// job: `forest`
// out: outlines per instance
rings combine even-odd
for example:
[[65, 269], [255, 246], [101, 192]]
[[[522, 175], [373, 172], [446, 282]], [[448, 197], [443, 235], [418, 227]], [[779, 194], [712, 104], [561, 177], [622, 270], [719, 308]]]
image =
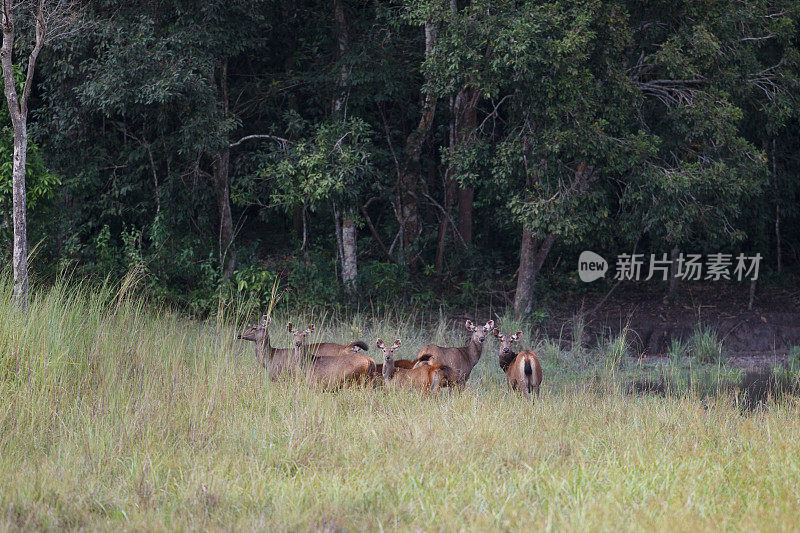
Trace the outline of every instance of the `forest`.
[[[58, 28], [45, 36], [32, 78], [28, 118], [27, 203], [32, 275], [45, 283], [66, 272], [80, 279], [116, 277], [138, 268], [152, 296], [203, 316], [231, 297], [263, 303], [276, 281], [297, 305], [384, 306], [400, 302], [429, 307], [464, 308], [490, 297], [522, 317], [538, 311], [550, 293], [586, 291], [574, 282], [578, 253], [587, 248], [608, 257], [628, 253], [761, 253], [761, 279], [797, 283], [799, 249], [798, 21], [800, 4], [793, 1], [558, 1], [546, 2], [482, 1], [347, 2], [240, 0], [179, 2], [52, 2], [65, 8]], [[3, 106], [0, 236], [11, 258], [13, 126], [7, 106]], [[14, 82], [22, 88], [34, 41], [35, 9], [23, 2], [15, 7]]]

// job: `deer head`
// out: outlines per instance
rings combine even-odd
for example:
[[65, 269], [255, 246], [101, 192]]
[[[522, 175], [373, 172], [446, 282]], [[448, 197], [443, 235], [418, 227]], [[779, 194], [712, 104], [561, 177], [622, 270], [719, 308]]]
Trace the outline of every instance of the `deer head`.
[[261, 344], [267, 335], [267, 328], [270, 322], [270, 320], [267, 315], [263, 315], [260, 322], [255, 325], [249, 325], [246, 330], [237, 336], [237, 339], [252, 341]]
[[379, 338], [376, 343], [377, 347], [382, 350], [385, 364], [394, 360], [393, 354], [395, 350], [401, 346], [401, 342], [399, 338], [392, 345], [387, 347], [381, 339]]
[[295, 330], [291, 322], [288, 325], [288, 331], [294, 335], [294, 346], [298, 348], [302, 346], [305, 342], [307, 337], [314, 331], [314, 324], [309, 325], [307, 329], [303, 330]]
[[477, 344], [481, 344], [485, 341], [487, 333], [491, 331], [494, 327], [494, 321], [490, 320], [482, 327], [477, 327], [471, 320], [467, 320], [465, 324], [466, 329], [472, 332], [471, 341]]
[[516, 341], [521, 338], [523, 332], [518, 331], [513, 334], [502, 334], [499, 329], [494, 329], [493, 332], [494, 336], [500, 340], [500, 353], [505, 354], [512, 353], [511, 346]]
[[394, 358], [394, 352], [401, 344], [400, 338], [396, 340], [393, 345], [387, 347], [381, 339], [379, 338], [376, 343], [377, 347], [382, 350], [384, 359], [382, 373], [384, 380], [388, 382], [394, 375], [395, 371]]

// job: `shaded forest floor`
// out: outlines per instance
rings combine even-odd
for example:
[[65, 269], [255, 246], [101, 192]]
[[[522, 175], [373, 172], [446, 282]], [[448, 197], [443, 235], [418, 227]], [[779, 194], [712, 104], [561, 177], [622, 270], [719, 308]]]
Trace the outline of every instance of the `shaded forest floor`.
[[607, 337], [616, 336], [627, 327], [633, 351], [647, 358], [667, 357], [673, 339], [687, 341], [692, 337], [698, 325], [713, 329], [722, 343], [728, 364], [742, 368], [762, 367], [785, 361], [794, 347], [800, 347], [800, 288], [758, 287], [752, 310], [748, 310], [748, 285], [732, 283], [686, 284], [680, 288], [677, 299], [665, 300], [664, 288], [646, 283], [632, 283], [627, 285], [621, 284], [595, 312], [590, 314], [607, 293], [607, 289], [587, 295], [568, 295], [551, 308], [551, 314], [542, 326], [547, 337], [571, 343], [574, 322], [584, 313], [583, 338], [598, 342]]

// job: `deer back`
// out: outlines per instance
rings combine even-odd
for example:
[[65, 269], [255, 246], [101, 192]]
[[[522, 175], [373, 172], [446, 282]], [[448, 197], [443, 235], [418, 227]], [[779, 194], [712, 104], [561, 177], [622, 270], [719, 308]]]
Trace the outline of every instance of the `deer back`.
[[471, 339], [469, 345], [462, 347], [442, 347], [435, 345], [427, 345], [420, 350], [417, 361], [421, 360], [427, 356], [430, 364], [437, 365], [442, 365], [447, 367], [446, 378], [448, 382], [457, 383], [463, 383], [467, 381], [470, 375], [472, 370], [479, 360], [482, 352], [482, 345], [476, 344]]
[[308, 376], [310, 381], [326, 388], [334, 388], [352, 382], [370, 379], [376, 373], [376, 366], [373, 360], [365, 355], [357, 354], [350, 355], [326, 356], [317, 356], [311, 362], [308, 368]]

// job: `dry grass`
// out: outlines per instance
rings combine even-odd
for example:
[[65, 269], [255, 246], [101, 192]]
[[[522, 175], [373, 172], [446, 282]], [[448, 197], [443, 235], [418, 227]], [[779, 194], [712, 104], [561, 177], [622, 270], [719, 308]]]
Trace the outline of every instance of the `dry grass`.
[[[503, 529], [635, 530], [656, 529], [693, 531], [699, 529], [796, 530], [800, 495], [800, 405], [790, 401], [745, 414], [730, 396], [700, 398], [691, 393], [669, 398], [623, 395], [619, 382], [605, 371], [574, 364], [579, 355], [537, 338], [546, 375], [541, 399], [533, 405], [505, 391], [492, 339], [466, 390], [427, 397], [396, 390], [351, 389], [333, 393], [312, 392], [293, 382], [270, 383], [254, 360], [251, 346], [234, 341], [236, 329], [222, 313], [217, 322], [195, 323], [164, 310], [152, 310], [109, 287], [99, 291], [58, 285], [37, 295], [27, 316], [13, 311], [5, 283], [0, 304], [0, 528], [171, 530], [175, 529], [468, 530]], [[427, 341], [461, 342], [467, 335], [435, 321], [426, 332], [413, 323], [359, 316], [349, 320], [294, 315], [296, 323], [316, 322], [318, 339], [402, 338], [408, 357]], [[288, 336], [279, 325], [290, 317], [274, 317], [272, 329], [275, 345], [287, 345]]]

